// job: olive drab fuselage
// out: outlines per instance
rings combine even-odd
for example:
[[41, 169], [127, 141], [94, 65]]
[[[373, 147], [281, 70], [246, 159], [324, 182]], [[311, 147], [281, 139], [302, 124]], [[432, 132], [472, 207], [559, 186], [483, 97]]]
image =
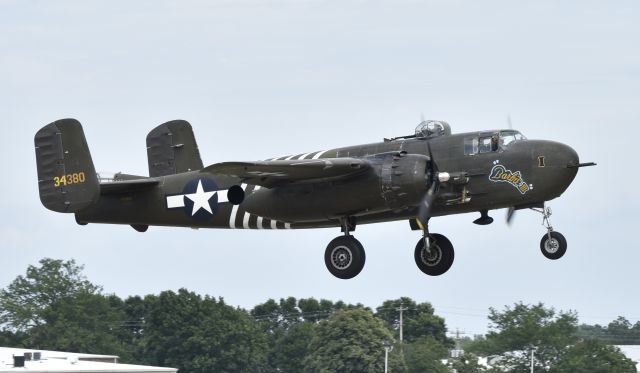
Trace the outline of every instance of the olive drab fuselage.
[[81, 124], [76, 119], [61, 119], [40, 129], [34, 138], [41, 203], [55, 212], [73, 213], [78, 224], [101, 223], [130, 225], [139, 232], [145, 232], [151, 226], [246, 229], [291, 229], [340, 227], [343, 234], [330, 242], [325, 251], [325, 264], [333, 275], [342, 279], [353, 278], [364, 268], [365, 257], [364, 246], [350, 234], [359, 225], [407, 219], [412, 230], [421, 230], [423, 234], [414, 251], [415, 262], [421, 271], [432, 276], [442, 275], [451, 267], [454, 257], [453, 245], [444, 235], [428, 232], [431, 217], [480, 211], [480, 217], [473, 223], [484, 225], [494, 222], [487, 212], [508, 207], [508, 221], [518, 209], [531, 208], [542, 213], [547, 232], [540, 242], [541, 252], [549, 259], [559, 259], [566, 252], [567, 240], [548, 223], [551, 212], [543, 203], [561, 195], [575, 178], [578, 168], [595, 164], [580, 163], [577, 153], [567, 145], [548, 140], [528, 140], [516, 130], [501, 130], [452, 134], [448, 123], [440, 121], [422, 121], [414, 134], [370, 144], [315, 151], [260, 161], [220, 162], [204, 168], [190, 123], [180, 120], [166, 122], [153, 129], [147, 137], [149, 176], [118, 174], [107, 180], [96, 174]]
[[[347, 216], [355, 217], [358, 224], [411, 219], [416, 216], [416, 207], [423, 195], [428, 179], [426, 163], [430, 161], [427, 155], [427, 141], [431, 147], [439, 169], [462, 178], [441, 184], [432, 215], [436, 216], [520, 206], [536, 206], [561, 195], [575, 177], [578, 168], [567, 168], [567, 164], [578, 164], [578, 156], [570, 147], [556, 142], [541, 140], [519, 140], [493, 151], [465, 155], [465, 139], [482, 136], [482, 131], [423, 139], [406, 139], [333, 149], [324, 152], [318, 159], [348, 157], [364, 159], [373, 166], [368, 171], [345, 179], [315, 183], [292, 183], [272, 188], [265, 188], [244, 184], [241, 179], [198, 171], [160, 177], [160, 182], [155, 188], [139, 192], [101, 196], [96, 204], [76, 214], [79, 222], [222, 228], [307, 228], [341, 226], [340, 218]], [[243, 202], [238, 207], [226, 202], [216, 204], [211, 213], [195, 218], [188, 206], [173, 208], [167, 207], [167, 196], [181, 196], [187, 183], [201, 179], [211, 179], [221, 191], [233, 185], [242, 185], [246, 194]], [[514, 183], [517, 178], [526, 186], [525, 190]], [[505, 170], [496, 178], [496, 170]], [[501, 180], [507, 173], [512, 177]], [[542, 156], [545, 164], [539, 163]]]

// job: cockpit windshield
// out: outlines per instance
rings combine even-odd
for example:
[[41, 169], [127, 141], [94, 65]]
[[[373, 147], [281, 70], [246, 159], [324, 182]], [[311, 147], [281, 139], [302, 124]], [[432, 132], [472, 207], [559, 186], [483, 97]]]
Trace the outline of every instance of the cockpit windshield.
[[527, 138], [518, 131], [512, 130], [503, 130], [505, 131], [500, 131], [500, 143], [501, 147], [505, 148], [511, 143], [514, 141], [519, 140], [523, 140]]

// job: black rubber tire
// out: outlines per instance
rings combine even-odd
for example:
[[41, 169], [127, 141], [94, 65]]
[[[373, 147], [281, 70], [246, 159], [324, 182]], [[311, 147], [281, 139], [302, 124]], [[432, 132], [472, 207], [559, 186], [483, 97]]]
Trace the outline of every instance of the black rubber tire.
[[331, 241], [326, 248], [324, 257], [326, 266], [330, 273], [336, 277], [342, 279], [350, 279], [358, 275], [362, 270], [364, 266], [366, 257], [364, 248], [360, 242], [352, 236], [339, 236]]
[[426, 251], [425, 243], [423, 238], [420, 239], [416, 245], [414, 253], [415, 262], [419, 269], [424, 273], [430, 276], [438, 276], [443, 274], [449, 270], [453, 263], [454, 259], [454, 251], [453, 246], [449, 240], [444, 235], [438, 234], [430, 234], [429, 236], [432, 243], [431, 254]]
[[549, 240], [549, 234], [544, 234], [541, 240], [540, 244], [540, 248], [543, 255], [547, 258], [553, 260], [559, 259], [565, 255], [567, 248], [567, 242], [565, 238], [561, 233], [554, 231], [550, 232], [551, 239]]

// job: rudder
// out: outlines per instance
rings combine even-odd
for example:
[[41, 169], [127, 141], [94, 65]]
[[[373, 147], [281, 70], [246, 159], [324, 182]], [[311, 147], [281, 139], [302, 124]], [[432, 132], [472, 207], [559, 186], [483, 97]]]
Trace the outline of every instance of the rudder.
[[79, 211], [96, 202], [99, 197], [100, 191], [99, 183], [81, 124], [76, 119], [61, 119], [45, 126], [38, 131], [33, 139], [35, 144], [40, 200], [44, 206], [53, 211], [71, 213]]
[[187, 121], [181, 120], [174, 120], [162, 124], [150, 131], [146, 139], [148, 157], [149, 173], [150, 177], [156, 177], [169, 175], [202, 169], [203, 165], [193, 131], [191, 126]]

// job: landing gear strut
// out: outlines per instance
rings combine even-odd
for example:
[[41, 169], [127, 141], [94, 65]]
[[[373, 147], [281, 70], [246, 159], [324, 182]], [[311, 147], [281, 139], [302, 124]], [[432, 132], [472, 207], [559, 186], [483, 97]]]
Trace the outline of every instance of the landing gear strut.
[[549, 219], [552, 214], [551, 208], [545, 206], [542, 210], [532, 209], [543, 214], [543, 221], [542, 225], [547, 229], [547, 233], [542, 238], [540, 242], [540, 248], [543, 255], [547, 258], [553, 260], [560, 259], [566, 252], [567, 246], [567, 242], [565, 238], [561, 233], [554, 231], [550, 223]]
[[351, 279], [360, 273], [364, 266], [366, 257], [364, 248], [361, 243], [349, 233], [355, 229], [355, 219], [351, 218], [344, 218], [342, 221], [342, 230], [345, 235], [337, 237], [330, 242], [326, 248], [324, 257], [326, 267], [332, 275], [341, 279]]
[[424, 273], [431, 276], [438, 276], [447, 272], [453, 263], [454, 259], [454, 251], [453, 246], [449, 240], [443, 235], [439, 234], [430, 234], [428, 230], [428, 224], [423, 227], [423, 236], [416, 245], [414, 253], [415, 262], [420, 270]]

